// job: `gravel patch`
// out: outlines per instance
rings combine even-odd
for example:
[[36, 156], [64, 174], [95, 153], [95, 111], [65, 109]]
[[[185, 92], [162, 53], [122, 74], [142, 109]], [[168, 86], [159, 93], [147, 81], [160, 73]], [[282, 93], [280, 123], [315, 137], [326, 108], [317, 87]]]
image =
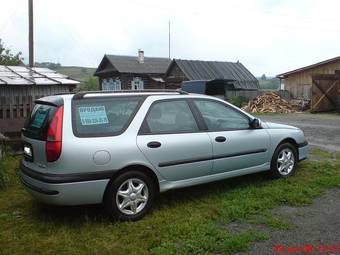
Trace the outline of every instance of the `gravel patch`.
[[328, 191], [326, 194], [315, 199], [313, 205], [302, 207], [298, 207], [284, 206], [273, 210], [273, 215], [293, 224], [294, 227], [287, 230], [281, 230], [271, 229], [263, 226], [248, 224], [241, 224], [233, 223], [226, 226], [227, 230], [233, 232], [240, 232], [252, 229], [266, 233], [271, 237], [268, 240], [256, 243], [247, 252], [237, 253], [238, 255], [253, 254], [251, 255], [282, 254], [340, 254], [340, 189], [336, 188]]

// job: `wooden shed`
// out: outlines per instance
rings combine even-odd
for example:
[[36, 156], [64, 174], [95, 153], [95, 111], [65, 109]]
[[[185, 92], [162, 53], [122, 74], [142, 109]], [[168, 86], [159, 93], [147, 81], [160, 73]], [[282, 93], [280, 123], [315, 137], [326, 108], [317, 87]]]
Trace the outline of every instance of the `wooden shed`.
[[158, 89], [165, 88], [165, 84], [163, 78], [164, 74], [170, 63], [170, 59], [166, 58], [152, 57], [144, 57], [144, 52], [140, 49], [137, 56], [106, 55], [105, 54], [94, 75], [98, 77], [101, 90], [125, 90]]
[[340, 68], [340, 57], [336, 57], [331, 59], [330, 59], [287, 72], [277, 75], [281, 82], [281, 88], [283, 87], [290, 92], [291, 97], [297, 98], [311, 99], [311, 111], [314, 112], [331, 111], [336, 109], [339, 90], [339, 75], [336, 74]]
[[167, 88], [177, 89], [181, 87], [182, 82], [193, 81], [214, 81], [214, 83], [221, 83], [225, 88], [225, 98], [227, 99], [233, 96], [243, 96], [247, 98], [252, 98], [257, 96], [260, 88], [259, 83], [255, 76], [240, 62], [207, 61], [174, 59], [166, 72], [164, 77]]
[[67, 76], [46, 68], [38, 68], [36, 67], [30, 68], [22, 66], [0, 66], [0, 133], [11, 135], [19, 132], [23, 126], [25, 120], [33, 108], [35, 100], [41, 97], [60, 93], [69, 92], [73, 90], [79, 82], [75, 80], [71, 79]]

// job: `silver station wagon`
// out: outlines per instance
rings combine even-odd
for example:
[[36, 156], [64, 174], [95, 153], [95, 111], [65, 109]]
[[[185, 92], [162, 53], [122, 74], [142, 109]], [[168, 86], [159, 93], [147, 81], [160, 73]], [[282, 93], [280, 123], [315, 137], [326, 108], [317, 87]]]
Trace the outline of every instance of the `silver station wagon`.
[[85, 92], [45, 97], [38, 100], [22, 132], [24, 155], [20, 173], [22, 183], [35, 198], [45, 203], [60, 205], [103, 204], [110, 215], [119, 220], [137, 220], [143, 217], [152, 207], [156, 195], [160, 192], [267, 170], [273, 177], [288, 177], [294, 172], [297, 162], [307, 157], [307, 143], [303, 133], [300, 129], [290, 126], [263, 122], [223, 100], [208, 96], [195, 94], [189, 94], [182, 91], [148, 91], [95, 92]]

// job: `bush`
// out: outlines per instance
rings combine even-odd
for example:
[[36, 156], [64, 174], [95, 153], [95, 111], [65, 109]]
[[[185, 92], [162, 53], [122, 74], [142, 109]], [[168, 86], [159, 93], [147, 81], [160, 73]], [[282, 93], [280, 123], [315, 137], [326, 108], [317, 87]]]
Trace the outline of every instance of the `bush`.
[[95, 77], [88, 77], [82, 82], [78, 88], [81, 91], [94, 91], [99, 90], [99, 83], [97, 78]]
[[246, 97], [242, 96], [231, 96], [228, 100], [228, 102], [240, 108], [241, 107], [249, 101]]

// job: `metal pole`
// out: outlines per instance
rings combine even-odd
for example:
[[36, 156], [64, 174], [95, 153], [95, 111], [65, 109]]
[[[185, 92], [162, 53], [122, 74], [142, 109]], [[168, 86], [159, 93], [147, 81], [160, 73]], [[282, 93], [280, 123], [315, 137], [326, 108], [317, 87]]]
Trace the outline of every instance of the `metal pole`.
[[171, 43], [170, 38], [171, 38], [170, 35], [170, 19], [168, 25], [169, 35], [168, 42], [169, 50], [168, 48], [169, 60], [171, 58], [170, 51], [171, 47], [170, 49], [170, 41]]
[[29, 67], [33, 67], [34, 63], [34, 49], [33, 26], [33, 0], [28, 0], [29, 14]]

